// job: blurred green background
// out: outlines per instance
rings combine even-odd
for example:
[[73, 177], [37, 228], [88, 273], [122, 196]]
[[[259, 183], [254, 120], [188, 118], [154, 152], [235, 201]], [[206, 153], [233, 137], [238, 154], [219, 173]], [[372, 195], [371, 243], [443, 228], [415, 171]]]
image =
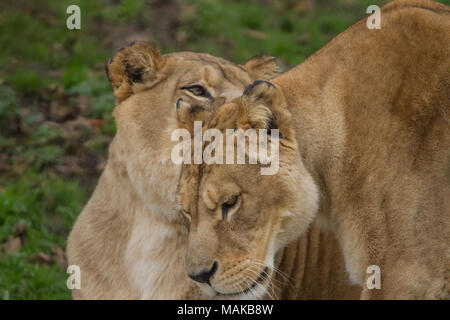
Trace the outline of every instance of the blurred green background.
[[[184, 50], [207, 52], [240, 63], [259, 53], [277, 56], [285, 69], [300, 63], [340, 32], [366, 15], [366, 8], [372, 4], [381, 5], [387, 1], [373, 0], [289, 0], [284, 1], [168, 0], [17, 0], [0, 3], [0, 299], [69, 299], [70, 293], [66, 286], [66, 263], [64, 255], [66, 239], [74, 220], [88, 199], [105, 163], [108, 144], [115, 131], [111, 114], [114, 104], [113, 95], [104, 71], [104, 65], [114, 49], [134, 40], [145, 40], [155, 43], [163, 53]], [[66, 7], [76, 3], [81, 9], [81, 30], [68, 30], [66, 26]], [[443, 3], [450, 4], [450, 0], [442, 0]]]

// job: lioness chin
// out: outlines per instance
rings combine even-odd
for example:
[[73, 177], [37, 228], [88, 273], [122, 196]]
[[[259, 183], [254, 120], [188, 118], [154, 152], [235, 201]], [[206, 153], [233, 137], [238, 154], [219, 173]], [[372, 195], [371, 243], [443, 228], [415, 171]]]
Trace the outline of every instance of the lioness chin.
[[[73, 289], [72, 294], [74, 299], [191, 299], [207, 297], [187, 274], [185, 261], [188, 239], [185, 219], [179, 209], [176, 199], [180, 168], [171, 161], [171, 151], [175, 143], [171, 139], [171, 133], [176, 128], [175, 111], [174, 105], [181, 99], [200, 110], [207, 116], [212, 114], [216, 107], [239, 96], [244, 88], [255, 79], [269, 79], [279, 73], [274, 58], [262, 56], [255, 57], [242, 66], [207, 54], [184, 52], [162, 55], [153, 47], [139, 41], [117, 51], [107, 64], [107, 73], [113, 88], [116, 101], [114, 115], [117, 126], [117, 132], [110, 146], [108, 161], [91, 198], [78, 218], [68, 239], [67, 256], [70, 265], [79, 265], [81, 273], [81, 289]], [[349, 298], [358, 296], [359, 288], [349, 285], [343, 266], [342, 256], [333, 236], [326, 232], [320, 232], [316, 226], [297, 244], [292, 244], [278, 259], [278, 265], [290, 275], [298, 272], [309, 276], [285, 280], [272, 291], [272, 297], [297, 298]], [[329, 265], [337, 262], [336, 267], [330, 270]], [[320, 276], [320, 268], [326, 276]], [[321, 262], [318, 266], [318, 256]]]
[[[391, 3], [382, 8], [382, 30], [368, 30], [364, 21], [355, 24], [302, 64], [268, 82], [258, 81], [249, 86], [239, 99], [219, 107], [213, 115], [197, 114], [198, 119], [203, 120], [203, 130], [214, 129], [226, 136], [229, 129], [279, 130], [279, 139], [268, 138], [279, 145], [279, 171], [273, 175], [261, 175], [260, 169], [264, 164], [249, 164], [250, 150], [245, 154], [246, 164], [183, 164], [178, 200], [189, 223], [187, 272], [216, 295], [252, 295], [260, 298], [268, 291], [277, 252], [303, 234], [315, 216], [331, 227], [343, 250], [347, 269], [353, 282], [363, 287], [362, 298], [395, 298], [450, 299], [450, 37], [450, 7], [430, 1], [398, 1]], [[187, 102], [176, 112], [180, 127], [186, 127], [186, 115], [191, 107]], [[373, 278], [373, 271], [377, 266], [382, 273]], [[203, 151], [211, 144], [204, 142]], [[377, 277], [380, 283], [372, 282]]]

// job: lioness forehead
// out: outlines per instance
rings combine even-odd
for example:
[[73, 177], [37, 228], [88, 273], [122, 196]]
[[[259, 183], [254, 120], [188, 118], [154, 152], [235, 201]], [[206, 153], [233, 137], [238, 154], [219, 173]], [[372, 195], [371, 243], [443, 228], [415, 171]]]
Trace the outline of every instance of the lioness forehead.
[[215, 79], [222, 81], [225, 80], [232, 83], [238, 83], [246, 86], [250, 80], [250, 77], [247, 70], [243, 66], [224, 59], [207, 54], [190, 52], [178, 52], [176, 53], [172, 53], [167, 55], [182, 61], [183, 64], [192, 65], [192, 67], [200, 71], [201, 71], [202, 67], [207, 67], [211, 71], [209, 76], [212, 83]]
[[245, 68], [241, 65], [232, 62], [227, 60], [220, 57], [213, 56], [209, 54], [205, 53], [200, 53], [185, 51], [187, 52], [179, 52], [169, 53], [164, 56], [179, 58], [177, 59], [182, 59], [187, 61], [191, 60], [192, 61], [203, 62], [206, 64], [216, 64], [220, 65], [224, 67], [232, 67], [241, 69], [243, 72], [247, 72]]

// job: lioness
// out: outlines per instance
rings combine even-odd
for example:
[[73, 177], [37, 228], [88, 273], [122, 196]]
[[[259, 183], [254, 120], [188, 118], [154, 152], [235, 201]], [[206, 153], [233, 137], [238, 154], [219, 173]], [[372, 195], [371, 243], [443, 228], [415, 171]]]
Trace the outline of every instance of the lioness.
[[[302, 64], [268, 82], [259, 80], [248, 87], [241, 98], [220, 107], [212, 117], [205, 117], [204, 129], [217, 129], [226, 135], [226, 129], [279, 129], [279, 139], [268, 138], [279, 145], [279, 172], [273, 175], [260, 175], [261, 164], [249, 164], [250, 152], [246, 153], [246, 164], [183, 164], [180, 188], [180, 203], [190, 224], [187, 270], [212, 295], [251, 296], [260, 297], [267, 293], [277, 251], [304, 232], [315, 216], [334, 231], [343, 250], [347, 269], [353, 282], [363, 286], [361, 298], [417, 298], [421, 299], [450, 298], [450, 7], [430, 1], [395, 1], [382, 8], [382, 30], [368, 30], [364, 21], [355, 24]], [[188, 102], [178, 107], [177, 116], [183, 128], [186, 110], [192, 109]], [[204, 149], [211, 143], [204, 142]]]
[[[175, 110], [172, 106], [181, 99], [206, 112], [212, 112], [215, 107], [241, 95], [243, 88], [257, 78], [269, 79], [279, 73], [274, 58], [261, 56], [252, 59], [242, 66], [207, 54], [184, 52], [162, 55], [153, 47], [145, 43], [138, 42], [119, 50], [107, 63], [107, 72], [114, 91], [116, 106], [113, 114], [117, 124], [117, 132], [110, 146], [108, 162], [91, 198], [78, 218], [68, 239], [67, 255], [70, 265], [79, 265], [81, 273], [81, 289], [72, 290], [73, 298], [92, 299], [157, 299], [206, 298], [186, 273], [185, 260], [188, 241], [184, 216], [177, 208], [176, 193], [181, 167], [170, 161], [171, 150], [175, 143], [170, 140], [172, 131], [176, 128]], [[271, 297], [302, 298], [355, 298], [360, 289], [347, 283], [342, 256], [333, 236], [314, 227], [297, 244], [293, 244], [279, 259], [279, 266], [288, 272], [294, 269], [303, 276], [292, 279], [281, 278], [271, 293]], [[338, 268], [330, 269], [329, 264], [337, 262]]]

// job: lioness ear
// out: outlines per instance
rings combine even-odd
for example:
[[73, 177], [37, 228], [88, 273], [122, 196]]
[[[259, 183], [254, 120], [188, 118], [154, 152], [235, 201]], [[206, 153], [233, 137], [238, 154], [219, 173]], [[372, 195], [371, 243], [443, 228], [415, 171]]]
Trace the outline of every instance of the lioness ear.
[[246, 62], [244, 66], [247, 71], [254, 80], [261, 79], [268, 80], [273, 78], [280, 73], [275, 57], [259, 55], [252, 58]]
[[133, 42], [124, 47], [117, 50], [109, 60], [106, 66], [106, 70], [108, 78], [113, 88], [116, 99], [116, 104], [118, 104], [143, 87], [150, 87], [162, 79], [164, 75], [160, 72], [164, 62], [164, 58], [156, 48], [145, 42]]
[[279, 129], [281, 137], [291, 136], [290, 119], [290, 114], [286, 106], [286, 101], [283, 93], [281, 89], [272, 83], [264, 80], [258, 80], [247, 86], [240, 100], [239, 112], [237, 122], [237, 127], [246, 130], [251, 128], [256, 129], [266, 129], [269, 131], [273, 129]]

